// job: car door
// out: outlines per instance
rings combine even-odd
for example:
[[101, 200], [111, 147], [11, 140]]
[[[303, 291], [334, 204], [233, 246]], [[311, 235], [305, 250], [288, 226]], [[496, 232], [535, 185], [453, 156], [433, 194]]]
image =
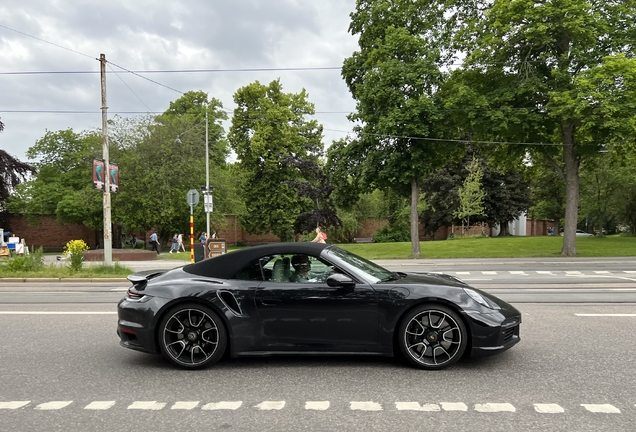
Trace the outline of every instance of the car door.
[[357, 283], [352, 287], [329, 287], [326, 281], [326, 274], [342, 271], [314, 257], [310, 257], [313, 263], [314, 274], [323, 276], [295, 282], [293, 277], [288, 280], [266, 280], [258, 288], [255, 295], [256, 306], [263, 323], [265, 334], [270, 342], [270, 348], [286, 350], [305, 350], [364, 351], [370, 351], [377, 345], [378, 329], [378, 300], [375, 292], [369, 284]]

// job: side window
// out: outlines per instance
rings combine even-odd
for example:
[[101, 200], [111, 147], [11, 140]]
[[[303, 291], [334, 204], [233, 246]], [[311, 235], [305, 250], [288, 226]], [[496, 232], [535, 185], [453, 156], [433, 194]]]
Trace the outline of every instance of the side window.
[[290, 255], [291, 269], [289, 281], [297, 283], [324, 283], [329, 275], [337, 271], [332, 265], [326, 263], [315, 257], [301, 254]]
[[237, 272], [234, 278], [239, 280], [256, 281], [263, 281], [263, 272], [261, 269], [261, 265], [260, 260], [256, 260], [258, 261], [253, 262], [246, 267]]

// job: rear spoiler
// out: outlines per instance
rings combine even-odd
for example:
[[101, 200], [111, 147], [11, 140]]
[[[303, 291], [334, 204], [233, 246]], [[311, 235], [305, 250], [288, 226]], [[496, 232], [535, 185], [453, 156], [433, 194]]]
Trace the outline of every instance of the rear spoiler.
[[156, 270], [146, 270], [148, 271], [143, 271], [132, 274], [126, 277], [133, 285], [136, 290], [140, 291], [145, 289], [147, 281], [164, 273], [164, 271]]

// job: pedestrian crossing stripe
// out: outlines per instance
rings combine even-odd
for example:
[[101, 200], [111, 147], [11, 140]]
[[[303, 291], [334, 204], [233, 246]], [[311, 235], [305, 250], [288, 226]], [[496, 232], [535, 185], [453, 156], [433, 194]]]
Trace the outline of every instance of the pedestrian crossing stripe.
[[[219, 410], [256, 409], [262, 411], [277, 411], [290, 408], [288, 403], [282, 399], [277, 401], [264, 401], [254, 404], [246, 404], [242, 401], [221, 401], [201, 404], [201, 401], [177, 401], [170, 404], [169, 410], [192, 410], [196, 408], [205, 411]], [[468, 405], [462, 402], [423, 403], [416, 401], [400, 401], [392, 403], [396, 411], [441, 412], [469, 411]], [[510, 403], [489, 403], [477, 403], [472, 406], [472, 411], [483, 413], [517, 413], [517, 407]], [[366, 411], [371, 412], [384, 411], [386, 407], [389, 411], [391, 405], [387, 405], [374, 401], [349, 401], [348, 408], [352, 411]], [[569, 411], [574, 412], [581, 407], [586, 411], [591, 413], [612, 414], [621, 414], [621, 410], [616, 406], [609, 404], [591, 404], [587, 403], [578, 405]], [[135, 401], [125, 406], [130, 410], [160, 411], [168, 406], [169, 402], [147, 401]], [[50, 401], [37, 404], [32, 408], [37, 410], [46, 411], [69, 409], [74, 405], [74, 401]], [[562, 414], [566, 412], [565, 408], [555, 403], [536, 403], [531, 406], [537, 414]], [[303, 406], [304, 410], [322, 411], [347, 406], [343, 403], [334, 406], [330, 401], [306, 401]], [[28, 408], [33, 401], [0, 401], [0, 410], [15, 410]], [[84, 410], [108, 410], [116, 406], [117, 401], [93, 401], [83, 407]]]

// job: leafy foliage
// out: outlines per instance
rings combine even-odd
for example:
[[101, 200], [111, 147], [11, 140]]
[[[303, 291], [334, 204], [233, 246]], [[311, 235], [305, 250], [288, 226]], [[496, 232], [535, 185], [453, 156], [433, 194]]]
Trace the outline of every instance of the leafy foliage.
[[356, 122], [357, 138], [345, 146], [341, 142], [331, 154], [333, 170], [342, 176], [337, 182], [342, 185], [352, 181], [363, 191], [389, 187], [404, 196], [411, 196], [411, 239], [414, 257], [419, 255], [419, 239], [417, 229], [418, 184], [423, 174], [443, 165], [454, 149], [452, 144], [423, 140], [424, 138], [444, 138], [443, 115], [439, 109], [441, 103], [436, 94], [444, 79], [442, 68], [445, 56], [437, 40], [445, 21], [443, 9], [430, 7], [430, 2], [421, 0], [359, 0], [351, 17], [350, 32], [358, 37], [360, 50], [353, 53], [343, 64], [342, 73], [352, 95], [357, 102], [357, 111], [349, 117]]
[[464, 116], [462, 128], [473, 137], [496, 138], [503, 141], [559, 143], [560, 147], [553, 147], [501, 146], [500, 154], [519, 156], [528, 151], [535, 157], [540, 154], [553, 159], [562, 158], [566, 188], [565, 215], [565, 233], [562, 255], [576, 255], [576, 227], [579, 203], [579, 171], [582, 161], [596, 153], [601, 143], [626, 141], [633, 145], [635, 104], [634, 99], [636, 64], [634, 46], [634, 26], [636, 22], [636, 1], [565, 0], [546, 2], [531, 2], [523, 0], [477, 1], [458, 2], [457, 20], [451, 21], [457, 47], [468, 53], [463, 69], [455, 74], [450, 93], [457, 109], [472, 107], [479, 109]]
[[24, 214], [30, 221], [35, 221], [42, 216], [55, 215], [60, 222], [83, 224], [94, 229], [99, 229], [103, 226], [102, 209], [102, 193], [92, 189], [91, 180], [92, 160], [101, 154], [101, 137], [95, 132], [85, 132], [77, 133], [70, 129], [55, 132], [49, 131], [33, 146], [27, 150], [27, 157], [38, 160], [35, 164], [38, 170], [34, 179], [20, 185], [7, 206], [11, 212]]
[[67, 242], [64, 248], [64, 254], [70, 258], [70, 269], [75, 272], [80, 271], [82, 267], [83, 259], [82, 252], [89, 250], [88, 245], [82, 240], [71, 240]]
[[[35, 168], [30, 165], [22, 162], [12, 156], [0, 148], [0, 226], [8, 228], [6, 214], [6, 202], [19, 183], [25, 180], [28, 174], [35, 172]], [[4, 124], [0, 119], [0, 132], [4, 131]]]
[[4, 272], [11, 273], [29, 273], [41, 271], [44, 267], [43, 254], [43, 249], [41, 247], [31, 253], [6, 259], [0, 261], [0, 267]]
[[[307, 121], [304, 116], [314, 114], [314, 106], [308, 100], [304, 90], [296, 94], [284, 93], [280, 81], [276, 80], [267, 85], [256, 82], [241, 88], [234, 94], [235, 108], [229, 136], [230, 145], [237, 155], [237, 165], [242, 174], [239, 192], [245, 206], [241, 219], [242, 226], [250, 232], [262, 234], [271, 231], [283, 241], [291, 240], [298, 215], [310, 211], [314, 204], [309, 197], [318, 192], [323, 197], [325, 192], [307, 187], [300, 195], [290, 186], [308, 186], [307, 180], [297, 166], [308, 162], [315, 168], [315, 161], [321, 148], [322, 129], [315, 120]], [[313, 216], [300, 221], [296, 228], [312, 223], [313, 218], [323, 219], [328, 216], [322, 212], [315, 212]]]
[[482, 184], [483, 172], [477, 159], [474, 156], [472, 160], [466, 167], [468, 174], [464, 180], [463, 184], [458, 188], [459, 205], [457, 209], [453, 212], [453, 216], [462, 220], [462, 226], [464, 221], [470, 228], [470, 216], [474, 216], [485, 215], [484, 210], [484, 200], [485, 194], [482, 188]]
[[[512, 169], [503, 170], [486, 164], [483, 158], [477, 157], [484, 166], [481, 181], [483, 192], [483, 214], [473, 218], [473, 222], [484, 222], [492, 226], [498, 224], [504, 226], [530, 208], [530, 193], [528, 184], [523, 178], [522, 174]], [[460, 201], [459, 192], [469, 176], [468, 167], [473, 159], [473, 155], [468, 151], [466, 156], [462, 162], [452, 162], [434, 173], [423, 182], [422, 187], [425, 197], [426, 206], [422, 212], [421, 221], [427, 234], [433, 234], [440, 227], [461, 224], [461, 216], [456, 212], [460, 207]]]

